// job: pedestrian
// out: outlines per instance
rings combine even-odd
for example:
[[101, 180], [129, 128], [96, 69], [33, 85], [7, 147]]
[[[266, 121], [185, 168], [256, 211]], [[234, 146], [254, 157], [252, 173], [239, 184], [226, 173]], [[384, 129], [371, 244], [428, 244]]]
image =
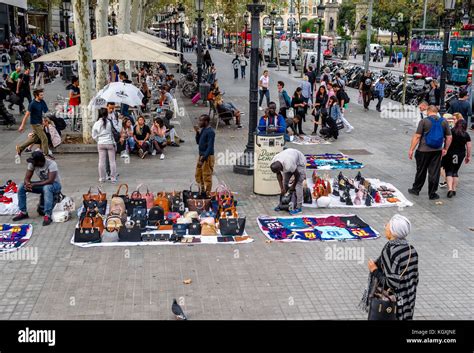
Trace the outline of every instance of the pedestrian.
[[25, 97], [28, 101], [28, 105], [32, 100], [31, 93], [30, 80], [31, 82], [30, 72], [28, 68], [27, 67], [23, 73], [19, 75], [17, 86], [17, 90], [16, 92], [19, 97], [19, 102], [20, 114], [24, 114], [25, 113], [25, 109], [23, 104]]
[[232, 64], [234, 71], [234, 79], [238, 79], [239, 73], [240, 64], [240, 60], [237, 54], [236, 54], [235, 58], [232, 60]]
[[166, 127], [162, 118], [155, 118], [151, 131], [152, 131], [151, 142], [152, 140], [153, 150], [152, 155], [156, 155], [158, 153], [160, 156], [160, 160], [165, 160], [164, 149], [167, 145], [166, 134]]
[[398, 67], [402, 66], [401, 65], [401, 63], [403, 58], [403, 54], [400, 50], [397, 55], [397, 59]]
[[368, 267], [370, 271], [368, 285], [360, 304], [364, 311], [368, 312], [373, 294], [374, 287], [378, 287], [377, 291], [390, 290], [395, 294], [396, 308], [396, 320], [412, 320], [414, 313], [417, 286], [419, 281], [418, 264], [418, 254], [414, 247], [408, 243], [406, 239], [411, 230], [411, 223], [407, 218], [396, 213], [385, 226], [385, 235], [388, 241], [383, 248], [380, 255], [375, 261], [371, 260], [368, 261]]
[[68, 98], [69, 96], [69, 106], [72, 106], [74, 110], [75, 109], [79, 106], [81, 101], [81, 97], [79, 85], [79, 81], [78, 77], [73, 76], [71, 80], [71, 84], [70, 84], [65, 88], [69, 90]]
[[10, 55], [9, 55], [7, 50], [5, 49], [3, 49], [1, 54], [0, 55], [0, 68], [2, 75], [5, 74], [10, 74], [11, 70], [10, 63]]
[[241, 74], [241, 78], [244, 79], [246, 78], [246, 67], [248, 66], [248, 62], [244, 55], [242, 54], [241, 53], [240, 60]]
[[446, 155], [452, 140], [451, 132], [448, 122], [443, 118], [439, 116], [437, 107], [430, 105], [428, 108], [428, 117], [420, 121], [412, 140], [409, 152], [409, 159], [413, 159], [413, 155], [415, 154], [416, 164], [416, 175], [412, 188], [408, 189], [409, 193], [418, 196], [425, 182], [426, 176], [428, 172], [428, 192], [430, 200], [434, 200], [439, 199], [439, 195], [436, 193], [438, 186], [440, 176], [441, 158]]
[[270, 79], [268, 70], [264, 70], [262, 76], [260, 77], [258, 85], [260, 89], [259, 92], [260, 96], [259, 103], [259, 110], [263, 110], [262, 106], [263, 98], [264, 97], [266, 97], [267, 108], [269, 106], [270, 100], [269, 81]]
[[[55, 195], [61, 192], [61, 181], [58, 168], [56, 162], [45, 158], [45, 155], [40, 151], [35, 151], [27, 160], [28, 164], [24, 182], [20, 186], [18, 192], [18, 205], [20, 212], [12, 220], [16, 222], [29, 218], [27, 210], [27, 192], [41, 194], [39, 206], [37, 210], [38, 214], [43, 216], [43, 226], [47, 226], [51, 224], [52, 220], [51, 216], [54, 205], [54, 199]], [[32, 182], [31, 179], [35, 173], [40, 180]]]
[[356, 46], [353, 46], [352, 49], [353, 58], [356, 59], [357, 57], [357, 50]]
[[459, 98], [451, 103], [447, 113], [451, 113], [450, 114], [458, 113], [462, 114], [462, 115], [466, 122], [467, 123], [469, 122], [469, 118], [472, 114], [472, 106], [470, 101], [469, 100], [468, 94], [466, 90], [462, 89], [459, 93]]
[[34, 98], [28, 107], [28, 109], [23, 118], [20, 126], [18, 130], [19, 132], [23, 132], [25, 127], [26, 121], [29, 116], [31, 125], [33, 132], [29, 138], [22, 145], [16, 146], [17, 155], [20, 156], [24, 149], [33, 144], [37, 143], [41, 143], [41, 148], [44, 155], [52, 159], [54, 159], [50, 153], [49, 154], [48, 140], [43, 127], [43, 113], [47, 113], [48, 108], [44, 100], [44, 94], [43, 90], [36, 90], [33, 92]]
[[432, 80], [430, 84], [430, 90], [427, 92], [426, 97], [426, 101], [430, 104], [428, 105], [433, 105], [439, 108], [440, 106], [441, 90], [440, 92], [439, 84], [437, 80]]
[[348, 104], [350, 100], [349, 97], [346, 92], [343, 88], [335, 84], [334, 86], [335, 96], [337, 98], [341, 113], [340, 117], [343, 123], [346, 128], [346, 133], [351, 133], [354, 129], [354, 128], [345, 117], [345, 112], [348, 107]]
[[195, 175], [195, 179], [200, 188], [200, 191], [204, 192], [205, 191], [208, 196], [212, 190], [212, 180], [215, 160], [214, 153], [215, 132], [210, 125], [210, 117], [206, 114], [202, 114], [199, 119], [199, 126], [194, 126], [196, 142], [199, 146], [199, 155], [196, 167]]
[[17, 65], [16, 60], [17, 62], [17, 50], [12, 48], [10, 51], [10, 70], [11, 72], [14, 71]]
[[258, 55], [259, 55], [258, 58], [260, 68], [264, 63], [264, 59], [263, 50], [262, 48], [259, 48]]
[[115, 158], [116, 150], [114, 136], [112, 131], [113, 127], [111, 120], [108, 119], [108, 110], [104, 108], [99, 109], [98, 118], [92, 129], [92, 138], [97, 142], [97, 146], [99, 157], [98, 169], [99, 177], [99, 183], [102, 183], [106, 181], [106, 156], [107, 154], [110, 167], [111, 182], [115, 184], [117, 180], [116, 177], [117, 172], [116, 169], [116, 162]]
[[305, 121], [306, 109], [307, 105], [306, 100], [303, 96], [302, 93], [302, 89], [303, 88], [299, 87], [295, 90], [293, 97], [292, 98], [291, 106], [294, 110], [294, 114], [298, 116], [299, 116], [300, 120], [299, 120], [297, 128], [298, 132], [297, 134], [300, 135], [306, 135], [303, 131], [302, 124], [303, 126], [303, 121]]
[[205, 66], [205, 70], [209, 70], [211, 66], [212, 62], [212, 59], [209, 50], [206, 50], [205, 55], [204, 53], [203, 59]]
[[[303, 194], [303, 183], [306, 179], [306, 158], [304, 154], [296, 149], [289, 148], [277, 154], [272, 159], [270, 167], [271, 171], [277, 175], [277, 178], [280, 188], [281, 197], [290, 191], [296, 194], [296, 201], [293, 209], [288, 212], [292, 215], [294, 215], [302, 212]], [[276, 206], [275, 211], [281, 211], [280, 207]], [[290, 180], [294, 177], [292, 184], [290, 186]]]
[[321, 76], [320, 81], [321, 85], [326, 85], [331, 82], [332, 82], [331, 71], [329, 68], [330, 67], [325, 67]]
[[38, 64], [38, 68], [36, 72], [36, 76], [33, 89], [35, 89], [38, 87], [38, 83], [41, 88], [45, 87], [44, 86], [44, 84], [45, 70], [47, 73], [47, 68], [44, 64], [44, 62], [39, 62]]
[[308, 78], [308, 82], [310, 83], [311, 87], [311, 101], [313, 101], [314, 94], [314, 90], [316, 83], [316, 73], [312, 66], [309, 66], [308, 71], [306, 74]]
[[447, 197], [450, 198], [455, 195], [459, 180], [458, 172], [464, 159], [466, 164], [468, 164], [471, 158], [472, 144], [470, 136], [467, 132], [467, 122], [463, 119], [456, 121], [454, 128], [451, 130], [452, 136], [452, 141], [446, 154], [442, 159], [442, 167], [444, 168], [446, 176], [448, 189]]
[[374, 90], [375, 96], [378, 100], [378, 102], [376, 106], [376, 110], [381, 113], [381, 105], [384, 98], [385, 93], [384, 92], [385, 89], [388, 84], [383, 76], [379, 78], [379, 79], [375, 84], [375, 88]]
[[260, 118], [257, 129], [259, 134], [264, 134], [285, 133], [286, 129], [286, 125], [285, 118], [281, 114], [277, 114], [276, 109], [276, 103], [270, 102], [267, 110], [265, 115]]
[[328, 96], [326, 88], [324, 85], [321, 85], [317, 93], [316, 94], [314, 108], [312, 114], [316, 120], [313, 121], [314, 127], [312, 135], [317, 135], [318, 126], [323, 125], [323, 121], [327, 115], [327, 106], [329, 97]]
[[423, 119], [427, 117], [428, 115], [427, 108], [428, 110], [429, 104], [424, 100], [422, 101], [421, 101], [418, 107], [420, 112], [420, 119]]
[[323, 123], [324, 127], [320, 132], [323, 137], [330, 140], [330, 141], [334, 141], [338, 139], [339, 131], [337, 124], [337, 122], [341, 117], [341, 111], [338, 100], [335, 96], [329, 97], [327, 112], [328, 110], [328, 115], [323, 119]]
[[[304, 75], [299, 87], [301, 87], [302, 91], [302, 97], [303, 97], [306, 104], [305, 107], [305, 115], [306, 115], [308, 107], [313, 104], [312, 103], [312, 95], [311, 84], [307, 75]], [[303, 121], [305, 121], [305, 119], [303, 116]]]
[[10, 100], [9, 109], [13, 109], [14, 102], [18, 105], [20, 110], [21, 110], [19, 97], [17, 92], [18, 90], [18, 80], [21, 74], [22, 68], [19, 64], [15, 67], [15, 71], [14, 71], [10, 74], [11, 86], [12, 94], [15, 98], [11, 97]]
[[362, 99], [365, 111], [368, 111], [370, 103], [372, 97], [371, 90], [373, 81], [371, 72], [372, 71], [368, 70], [367, 71], [362, 77], [360, 81], [359, 88], [360, 95], [362, 96]]
[[292, 106], [291, 105], [291, 99], [287, 92], [284, 88], [285, 85], [283, 81], [278, 81], [277, 87], [279, 98], [279, 114], [281, 114], [286, 120], [287, 116], [287, 109]]

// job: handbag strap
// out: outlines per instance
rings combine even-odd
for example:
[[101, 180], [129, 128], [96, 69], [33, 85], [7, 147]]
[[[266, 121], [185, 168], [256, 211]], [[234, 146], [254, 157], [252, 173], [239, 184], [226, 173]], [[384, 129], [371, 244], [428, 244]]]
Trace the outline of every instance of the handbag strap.
[[125, 195], [128, 195], [128, 184], [120, 184], [117, 190], [116, 195], [120, 195], [120, 191], [123, 185], [124, 186], [126, 187], [126, 191]]
[[409, 256], [407, 264], [404, 270], [400, 275], [400, 277], [401, 279], [407, 270], [411, 259], [411, 257], [412, 252], [411, 245], [408, 245], [409, 247]]

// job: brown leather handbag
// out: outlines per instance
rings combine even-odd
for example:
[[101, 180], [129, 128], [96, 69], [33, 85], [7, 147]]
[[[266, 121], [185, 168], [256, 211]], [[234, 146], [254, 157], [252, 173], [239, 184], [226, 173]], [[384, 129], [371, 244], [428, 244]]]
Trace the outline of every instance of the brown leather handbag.
[[102, 192], [99, 187], [97, 187], [98, 193], [96, 194], [91, 193], [91, 191], [92, 187], [90, 187], [87, 194], [83, 194], [83, 200], [86, 201], [106, 201], [107, 199], [107, 194]]
[[211, 200], [209, 199], [188, 199], [187, 204], [189, 211], [195, 211], [199, 214], [206, 212], [210, 209], [211, 204]]
[[154, 201], [154, 206], [158, 206], [162, 208], [163, 209], [165, 214], [170, 211], [170, 203], [169, 199], [165, 196], [165, 193], [160, 193], [159, 195], [158, 193]]
[[86, 215], [80, 222], [80, 226], [78, 226], [82, 229], [90, 229], [94, 228], [99, 229], [100, 234], [102, 234], [104, 227], [103, 218], [98, 214], [94, 215], [96, 216]]

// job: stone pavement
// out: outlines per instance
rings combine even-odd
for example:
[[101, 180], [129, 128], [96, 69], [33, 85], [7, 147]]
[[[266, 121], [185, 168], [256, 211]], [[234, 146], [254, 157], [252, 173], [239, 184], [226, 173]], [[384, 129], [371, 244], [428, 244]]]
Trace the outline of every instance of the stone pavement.
[[[367, 260], [378, 256], [386, 241], [384, 237], [370, 241], [339, 243], [301, 243], [289, 244], [267, 243], [258, 228], [255, 219], [258, 215], [274, 215], [275, 197], [255, 196], [252, 191], [252, 177], [233, 174], [231, 165], [216, 165], [214, 183], [224, 182], [238, 193], [241, 214], [247, 216], [247, 232], [255, 238], [255, 243], [237, 246], [204, 245], [81, 249], [70, 244], [75, 221], [43, 227], [34, 210], [37, 199], [28, 200], [35, 232], [28, 246], [37, 248], [39, 257], [36, 265], [26, 261], [0, 261], [0, 319], [173, 319], [170, 309], [172, 298], [182, 298], [184, 308], [190, 319], [363, 319], [367, 316], [356, 308], [367, 282]], [[417, 198], [407, 195], [416, 205], [399, 212], [396, 208], [360, 210], [355, 212], [380, 232], [393, 214], [400, 212], [410, 218], [413, 228], [410, 240], [419, 253], [420, 281], [416, 304], [415, 319], [474, 319], [472, 304], [473, 233], [467, 229], [473, 226], [473, 166], [469, 165], [461, 168], [461, 184], [456, 198], [448, 200], [441, 189], [442, 206], [428, 200], [425, 189]], [[351, 102], [347, 117], [356, 128], [352, 134], [343, 134], [337, 142], [323, 146], [291, 146], [310, 153], [337, 152], [341, 149], [365, 149], [371, 154], [353, 156], [367, 165], [361, 173], [392, 183], [405, 193], [413, 180], [416, 165], [406, 157], [414, 123], [408, 120], [383, 119], [373, 111], [365, 113], [357, 103], [357, 93], [350, 90]], [[139, 183], [149, 184], [150, 190], [183, 190], [192, 182], [197, 151], [192, 126], [199, 113], [208, 112], [207, 108], [190, 106], [189, 100], [179, 97], [180, 106], [186, 107], [186, 115], [180, 118], [179, 132], [187, 142], [178, 148], [167, 148], [164, 162], [153, 156], [143, 160], [132, 158], [128, 165], [118, 158], [119, 180], [133, 188]], [[82, 193], [98, 183], [97, 154], [57, 155], [65, 193], [80, 202]], [[218, 77], [226, 98], [247, 113], [243, 118], [244, 127], [248, 122], [248, 80], [233, 80], [230, 55], [213, 50], [211, 54], [218, 68]], [[11, 178], [20, 182], [23, 178], [26, 164], [14, 164], [14, 146], [27, 136], [14, 131], [1, 131], [0, 181]], [[217, 132], [216, 153], [243, 152], [248, 130], [221, 125]], [[364, 262], [325, 260], [325, 252], [334, 246], [364, 248]], [[298, 79], [271, 69], [272, 99], [276, 99], [276, 81], [283, 78], [290, 94], [297, 87]], [[65, 87], [61, 80], [47, 87], [47, 97], [54, 97]], [[341, 210], [323, 210], [305, 209], [304, 214], [344, 213]], [[104, 189], [110, 196], [118, 187], [107, 183]], [[192, 284], [184, 285], [182, 280], [192, 278]], [[308, 120], [304, 129], [309, 133], [311, 128]], [[9, 221], [10, 217], [0, 217], [1, 222]]]

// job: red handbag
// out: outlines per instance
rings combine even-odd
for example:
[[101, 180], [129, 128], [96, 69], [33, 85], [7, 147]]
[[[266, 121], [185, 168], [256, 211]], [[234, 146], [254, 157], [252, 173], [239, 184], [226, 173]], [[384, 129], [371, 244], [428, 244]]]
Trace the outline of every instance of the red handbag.
[[[153, 193], [149, 191], [148, 187], [147, 185], [147, 190], [145, 194], [141, 194], [142, 196], [146, 201], [147, 209], [151, 209], [154, 205], [154, 202], [155, 198]], [[143, 186], [145, 185], [141, 184], [140, 185], [136, 187], [138, 188], [135, 190], [139, 191], [139, 189]]]

